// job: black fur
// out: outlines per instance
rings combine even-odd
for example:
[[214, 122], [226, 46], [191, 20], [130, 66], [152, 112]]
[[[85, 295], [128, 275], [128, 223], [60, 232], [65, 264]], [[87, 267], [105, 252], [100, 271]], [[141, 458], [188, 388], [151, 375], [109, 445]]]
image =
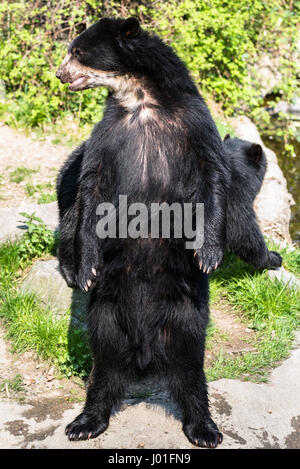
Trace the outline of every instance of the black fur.
[[[59, 251], [60, 268], [69, 285], [92, 290], [88, 313], [88, 322], [94, 365], [89, 384], [84, 410], [66, 429], [69, 439], [74, 440], [96, 437], [107, 428], [112, 407], [123, 397], [126, 383], [136, 374], [142, 375], [152, 373], [164, 375], [173, 396], [183, 411], [183, 430], [192, 443], [200, 446], [215, 447], [222, 441], [222, 436], [210, 416], [203, 364], [206, 325], [208, 320], [208, 276], [199, 270], [199, 262], [203, 270], [211, 271], [222, 262], [226, 240], [226, 195], [230, 184], [223, 144], [208, 110], [182, 62], [159, 38], [140, 29], [136, 21], [105, 19], [88, 29], [73, 41], [69, 50], [75, 54], [80, 64], [96, 70], [113, 71], [120, 76], [133, 77], [142, 83], [142, 90], [138, 91], [137, 98], [142, 100], [146, 93], [152, 99], [143, 101], [132, 110], [127, 109], [115, 93], [110, 93], [102, 121], [96, 125], [89, 139], [73, 152], [61, 171], [57, 184], [61, 233]], [[117, 206], [119, 194], [127, 194], [129, 203], [142, 202], [148, 205], [153, 202], [203, 202], [205, 209], [205, 244], [195, 253], [184, 248], [184, 239], [99, 239], [96, 234], [96, 208], [100, 202], [110, 202]], [[57, 74], [64, 82], [75, 80], [62, 67]]]
[[254, 200], [260, 189], [265, 175], [267, 163], [266, 158], [261, 145], [252, 143], [238, 138], [231, 138], [228, 134], [224, 139], [224, 145], [230, 168], [231, 180], [230, 188], [227, 199], [227, 222], [226, 229], [227, 245], [228, 249], [258, 269], [263, 269], [280, 267], [282, 263], [282, 258], [277, 252], [268, 250], [263, 236], [257, 222], [255, 212], [253, 206]]

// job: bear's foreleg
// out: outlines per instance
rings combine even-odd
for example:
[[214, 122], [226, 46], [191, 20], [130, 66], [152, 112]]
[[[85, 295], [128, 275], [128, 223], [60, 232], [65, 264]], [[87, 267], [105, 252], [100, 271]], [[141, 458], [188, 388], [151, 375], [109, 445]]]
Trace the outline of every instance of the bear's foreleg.
[[[228, 249], [246, 262], [252, 265], [257, 269], [263, 269], [276, 268], [282, 266], [282, 258], [279, 253], [273, 251], [269, 251], [261, 231], [256, 220], [255, 213], [253, 209], [243, 211], [238, 214], [235, 207], [229, 207], [228, 215], [227, 238], [227, 243]], [[234, 216], [230, 217], [231, 213]]]
[[99, 189], [99, 178], [98, 174], [91, 170], [81, 178], [80, 188], [79, 211], [79, 221], [75, 236], [75, 241], [74, 245], [75, 249], [76, 282], [79, 288], [87, 292], [97, 283], [100, 267], [100, 240], [97, 235], [96, 227], [97, 223], [97, 208], [102, 200]]
[[[194, 256], [196, 259], [200, 269], [205, 273], [208, 274], [215, 270], [222, 262], [224, 256], [226, 240], [226, 195], [224, 192], [224, 183], [222, 182], [222, 178], [217, 175], [213, 178], [203, 175], [201, 179], [205, 189], [202, 191], [202, 195], [199, 196], [199, 200], [202, 200], [204, 204], [204, 238], [202, 247], [196, 248]], [[203, 229], [203, 227], [196, 227], [196, 229]]]
[[76, 287], [75, 274], [75, 260], [74, 245], [75, 235], [78, 223], [79, 209], [79, 184], [82, 160], [84, 155], [85, 143], [84, 141], [68, 158], [60, 171], [57, 181], [57, 195], [59, 210], [59, 238], [58, 257], [60, 270], [65, 280], [69, 287]]

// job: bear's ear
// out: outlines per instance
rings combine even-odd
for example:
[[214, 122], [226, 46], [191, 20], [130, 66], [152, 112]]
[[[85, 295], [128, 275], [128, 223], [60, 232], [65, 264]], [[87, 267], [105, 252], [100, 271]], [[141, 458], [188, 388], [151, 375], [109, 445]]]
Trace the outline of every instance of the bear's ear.
[[226, 134], [223, 140], [224, 141], [225, 141], [231, 138], [230, 134]]
[[249, 150], [249, 154], [252, 159], [256, 162], [259, 163], [261, 160], [263, 155], [263, 151], [261, 146], [262, 145], [253, 143], [250, 148]]
[[140, 30], [140, 25], [138, 19], [134, 17], [129, 17], [131, 18], [126, 19], [122, 25], [121, 26], [120, 30], [120, 34], [123, 39], [131, 39], [135, 37], [139, 34]]

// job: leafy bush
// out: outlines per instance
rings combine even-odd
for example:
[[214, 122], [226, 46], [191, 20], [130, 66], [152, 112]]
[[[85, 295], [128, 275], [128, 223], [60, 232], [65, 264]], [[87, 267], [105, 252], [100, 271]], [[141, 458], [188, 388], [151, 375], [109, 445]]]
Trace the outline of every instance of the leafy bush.
[[220, 0], [205, 1], [201, 0], [172, 0], [160, 4], [159, 8], [153, 9], [152, 14], [156, 27], [167, 41], [171, 42], [178, 54], [187, 64], [199, 85], [213, 96], [215, 100], [221, 102], [225, 111], [230, 114], [235, 111], [256, 109], [261, 104], [259, 84], [256, 80], [256, 64], [261, 54], [282, 55], [282, 79], [281, 88], [284, 95], [291, 95], [295, 90], [297, 74], [296, 64], [291, 63], [291, 54], [297, 49], [299, 15], [300, 9], [299, 4], [282, 0], [261, 1], [235, 0], [226, 1]]
[[[2, 30], [2, 35], [0, 45], [0, 61], [3, 81], [4, 81], [9, 102], [2, 105], [2, 112], [10, 110], [15, 119], [22, 122], [29, 127], [53, 120], [64, 114], [73, 114], [79, 119], [90, 122], [101, 117], [103, 101], [107, 93], [106, 89], [91, 90], [81, 94], [70, 93], [67, 87], [62, 85], [55, 76], [55, 72], [66, 53], [68, 43], [72, 37], [85, 27], [86, 10], [89, 10], [91, 4], [97, 2], [74, 2], [70, 0], [51, 2], [40, 0], [29, 2], [8, 0], [1, 3], [0, 8], [0, 26]], [[89, 15], [87, 21], [92, 20]]]
[[298, 2], [283, 0], [255, 0], [251, 2], [247, 0], [184, 0], [125, 2], [121, 0], [112, 2], [91, 0], [84, 1], [64, 0], [53, 1], [39, 0], [26, 2], [19, 0], [4, 0], [0, 6], [0, 27], [2, 31], [0, 42], [0, 63], [7, 94], [7, 102], [0, 105], [0, 110], [8, 123], [21, 122], [30, 128], [71, 114], [77, 122], [92, 124], [100, 119], [104, 100], [107, 93], [105, 89], [87, 90], [83, 93], [72, 93], [56, 79], [55, 72], [66, 52], [68, 44], [72, 38], [102, 16], [115, 15], [121, 16], [138, 15], [145, 28], [156, 30], [167, 42], [171, 43], [181, 58], [185, 61], [202, 90], [211, 94], [229, 114], [237, 110], [252, 110], [254, 116], [259, 114], [260, 94], [254, 75], [249, 73], [255, 66], [261, 52], [280, 55], [282, 62], [282, 79], [281, 90], [285, 98], [295, 91], [297, 73], [296, 66], [291, 60], [291, 56], [297, 45], [300, 7]]
[[30, 215], [24, 212], [20, 213], [26, 220], [27, 230], [21, 239], [19, 243], [19, 255], [22, 261], [28, 261], [40, 257], [45, 253], [50, 254], [54, 254], [56, 249], [57, 239], [55, 236], [53, 238], [53, 231], [46, 227], [42, 220], [38, 217], [33, 214]]

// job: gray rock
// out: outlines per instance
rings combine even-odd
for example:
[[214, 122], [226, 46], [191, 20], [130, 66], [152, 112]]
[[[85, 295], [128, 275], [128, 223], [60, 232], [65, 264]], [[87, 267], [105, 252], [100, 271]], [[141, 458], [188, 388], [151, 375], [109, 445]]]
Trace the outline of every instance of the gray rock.
[[300, 289], [300, 280], [291, 273], [287, 271], [282, 267], [281, 268], [274, 270], [268, 270], [267, 273], [268, 277], [272, 280], [277, 280], [283, 283], [290, 288]]
[[57, 260], [49, 260], [45, 261], [37, 261], [33, 266], [23, 282], [21, 289], [24, 291], [36, 293], [43, 303], [51, 308], [55, 312], [57, 317], [61, 317], [69, 308], [71, 311], [71, 324], [75, 327], [85, 328], [85, 319], [87, 306], [89, 295], [77, 290], [69, 288], [59, 272]]
[[298, 96], [294, 98], [292, 102], [289, 106], [289, 112], [293, 114], [300, 115], [300, 96]]
[[278, 165], [277, 158], [274, 152], [264, 146], [256, 127], [254, 123], [244, 115], [232, 120], [232, 124], [236, 132], [237, 136], [244, 139], [252, 142], [262, 144], [266, 155], [268, 165], [267, 170], [262, 188], [255, 201], [255, 208], [259, 224], [263, 232], [268, 236], [277, 240], [291, 242], [289, 231], [289, 223], [291, 214], [290, 207], [294, 202], [292, 196], [288, 191], [286, 181], [282, 172]]
[[288, 113], [289, 111], [289, 103], [285, 101], [279, 101], [274, 108], [272, 113], [277, 114], [281, 113], [279, 112]]
[[5, 208], [0, 208], [0, 218], [1, 222], [0, 229], [0, 242], [10, 239], [12, 240], [22, 235], [27, 228], [26, 220], [20, 213], [24, 212], [30, 214], [35, 213], [35, 215], [43, 220], [43, 221], [49, 228], [54, 229], [58, 227], [58, 209], [56, 201], [48, 204], [23, 204], [19, 207]]
[[278, 87], [282, 81], [282, 75], [280, 72], [280, 58], [275, 57], [271, 57], [265, 54], [260, 57], [257, 63], [255, 69], [256, 73], [254, 78], [259, 81], [261, 95], [264, 97], [269, 94], [272, 93], [273, 89], [278, 88]]
[[[290, 104], [286, 101], [280, 101], [273, 107], [275, 108], [267, 108], [267, 109], [272, 117], [277, 118], [280, 112], [289, 115], [286, 117], [296, 122], [297, 121], [299, 121], [300, 113], [300, 97], [296, 97], [295, 96]], [[281, 124], [282, 126], [282, 121], [278, 120], [278, 125]]]
[[6, 98], [6, 88], [5, 83], [1, 78], [0, 80], [0, 100], [3, 102], [5, 102]]

